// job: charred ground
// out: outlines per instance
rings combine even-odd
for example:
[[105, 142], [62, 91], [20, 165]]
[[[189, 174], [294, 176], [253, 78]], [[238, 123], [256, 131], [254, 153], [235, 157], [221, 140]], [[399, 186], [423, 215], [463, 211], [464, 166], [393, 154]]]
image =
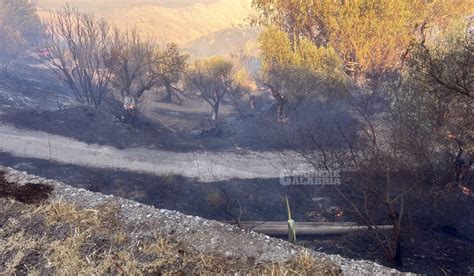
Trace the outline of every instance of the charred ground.
[[[54, 85], [55, 80], [42, 69], [25, 67], [19, 63], [19, 72], [2, 76], [0, 89], [2, 97], [0, 122], [20, 128], [62, 136], [87, 143], [123, 149], [138, 147], [150, 149], [164, 149], [169, 151], [197, 153], [206, 151], [222, 153], [237, 152], [244, 155], [252, 151], [283, 150], [294, 149], [295, 140], [286, 127], [275, 122], [276, 108], [272, 106], [267, 92], [260, 91], [257, 110], [253, 111], [246, 117], [240, 117], [229, 102], [224, 104], [222, 111], [221, 135], [203, 131], [213, 128], [207, 119], [209, 111], [206, 106], [198, 104], [179, 105], [159, 102], [162, 96], [158, 93], [151, 96], [152, 100], [135, 124], [122, 124], [113, 115], [103, 110], [75, 105], [68, 94], [57, 93], [65, 88]], [[236, 205], [241, 207], [240, 220], [286, 220], [286, 212], [282, 199], [288, 194], [296, 220], [321, 221], [358, 221], [356, 214], [348, 212], [349, 207], [336, 190], [329, 187], [305, 189], [281, 186], [278, 179], [236, 179], [211, 183], [202, 183], [197, 180], [173, 174], [162, 176], [56, 163], [52, 161], [13, 156], [2, 152], [0, 159], [2, 164], [48, 178], [60, 180], [76, 187], [131, 199], [160, 208], [171, 209], [206, 218], [233, 222], [236, 215]], [[404, 265], [400, 270], [439, 275], [447, 273], [463, 275], [472, 273], [472, 268], [474, 245], [472, 239], [474, 235], [472, 207], [473, 197], [465, 194], [456, 186], [444, 185], [452, 180], [452, 171], [445, 171], [445, 177], [438, 186], [423, 185], [407, 203], [417, 206], [409, 216], [408, 230], [402, 238]], [[366, 231], [345, 236], [329, 237], [303, 237], [300, 242], [309, 247], [323, 252], [339, 254], [355, 259], [368, 259], [386, 264], [375, 241]], [[22, 201], [30, 201], [28, 194], [47, 195], [48, 187], [42, 188], [26, 186], [19, 188], [5, 181], [2, 185], [2, 195]], [[28, 258], [42, 264], [41, 258], [32, 252], [26, 252]], [[379, 222], [384, 223], [390, 219], [382, 212]], [[335, 210], [345, 211], [342, 217], [335, 217]], [[18, 264], [19, 271], [34, 264]], [[20, 76], [25, 71], [30, 72], [29, 79]], [[314, 201], [315, 197], [323, 199], [322, 203]], [[25, 191], [29, 192], [24, 195], [18, 194]]]

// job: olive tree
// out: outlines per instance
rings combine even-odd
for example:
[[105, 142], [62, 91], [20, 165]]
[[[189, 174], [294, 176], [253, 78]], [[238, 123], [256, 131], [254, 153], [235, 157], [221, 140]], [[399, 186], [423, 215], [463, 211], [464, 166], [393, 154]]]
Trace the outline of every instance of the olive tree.
[[161, 79], [161, 85], [164, 87], [166, 95], [163, 101], [172, 102], [174, 97], [178, 102], [181, 102], [179, 95], [183, 93], [183, 92], [179, 87], [180, 82], [183, 80], [183, 76], [185, 72], [187, 65], [188, 56], [179, 52], [178, 46], [174, 43], [170, 43], [167, 47], [163, 56], [163, 60], [165, 65]]
[[233, 63], [221, 57], [213, 57], [208, 59], [195, 61], [191, 66], [186, 74], [186, 86], [192, 96], [197, 97], [208, 103], [211, 108], [211, 113], [210, 118], [214, 121], [218, 119], [220, 105], [224, 97], [234, 88], [233, 72]]
[[303, 100], [308, 99], [314, 100], [323, 97], [331, 97], [330, 92], [335, 90], [333, 84], [342, 84], [345, 77], [344, 73], [342, 69], [342, 64], [332, 48], [320, 47], [313, 45], [310, 41], [303, 39], [296, 48], [292, 48], [289, 35], [275, 28], [268, 28], [261, 35], [258, 40], [261, 52], [262, 67], [260, 73], [260, 80], [270, 91], [277, 104], [278, 121], [281, 122], [285, 120], [285, 109], [295, 109]]

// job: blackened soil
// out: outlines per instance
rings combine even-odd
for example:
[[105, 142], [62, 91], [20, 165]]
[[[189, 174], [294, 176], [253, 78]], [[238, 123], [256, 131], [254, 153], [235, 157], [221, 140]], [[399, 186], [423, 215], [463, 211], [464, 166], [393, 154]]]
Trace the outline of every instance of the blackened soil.
[[4, 173], [0, 171], [0, 198], [5, 197], [12, 198], [20, 202], [28, 204], [38, 204], [48, 199], [54, 188], [49, 185], [28, 183], [20, 186], [14, 183], [11, 183], [5, 180]]
[[[277, 179], [235, 179], [224, 182], [212, 183], [201, 183], [196, 180], [177, 175], [159, 176], [114, 170], [96, 169], [56, 163], [45, 160], [30, 159], [15, 157], [0, 152], [0, 164], [50, 179], [55, 179], [76, 187], [127, 198], [162, 209], [176, 210], [191, 215], [195, 215], [210, 219], [232, 221], [239, 213], [242, 221], [249, 220], [264, 220], [285, 221], [287, 217], [284, 202], [285, 194], [289, 197], [293, 215], [296, 221], [357, 221], [357, 216], [351, 213], [345, 202], [339, 198], [333, 187], [318, 188], [282, 186]], [[428, 202], [429, 195], [416, 198], [424, 204], [417, 203], [418, 208], [409, 208], [402, 241], [403, 267], [394, 267], [399, 270], [431, 275], [474, 275], [474, 244], [471, 239], [474, 235], [474, 216], [472, 209], [474, 199], [455, 189], [438, 191], [442, 196], [437, 198], [435, 202]], [[321, 252], [341, 255], [348, 258], [371, 260], [387, 266], [392, 266], [385, 261], [383, 253], [375, 239], [366, 232], [358, 232], [346, 235], [309, 237], [298, 237], [299, 241], [308, 247]], [[334, 215], [335, 207], [344, 210], [344, 214], [341, 218]], [[389, 223], [388, 220], [380, 223]]]
[[330, 208], [330, 202], [314, 202], [309, 195], [317, 192], [308, 188], [302, 189], [295, 187], [280, 185], [279, 179], [233, 179], [223, 182], [203, 183], [193, 178], [187, 178], [180, 175], [167, 175], [163, 176], [110, 169], [89, 168], [75, 165], [57, 163], [46, 160], [16, 157], [0, 152], [0, 164], [46, 178], [61, 181], [77, 188], [83, 188], [95, 192], [122, 197], [159, 208], [179, 211], [186, 214], [199, 216], [209, 219], [231, 221], [240, 214], [242, 220], [287, 220], [287, 213], [284, 200], [287, 194], [291, 203], [294, 218], [301, 221], [306, 220], [314, 220], [317, 212], [322, 213], [321, 220], [351, 220], [349, 216], [342, 218], [335, 218], [335, 208]]
[[121, 149], [128, 147], [167, 148], [168, 142], [172, 142], [175, 138], [170, 132], [165, 129], [158, 127], [153, 127], [145, 121], [139, 120], [135, 126], [121, 123], [111, 114], [103, 110], [87, 107], [74, 107], [64, 110], [49, 111], [18, 109], [20, 110], [7, 110], [0, 116], [0, 120], [6, 123], [14, 125], [17, 127], [30, 130], [47, 132], [48, 133], [73, 138], [79, 141], [91, 144], [108, 145]]

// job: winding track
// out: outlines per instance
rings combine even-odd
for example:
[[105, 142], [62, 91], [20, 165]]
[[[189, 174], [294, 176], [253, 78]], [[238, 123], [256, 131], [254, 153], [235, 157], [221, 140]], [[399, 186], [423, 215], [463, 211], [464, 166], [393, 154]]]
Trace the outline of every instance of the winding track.
[[276, 152], [251, 152], [245, 155], [228, 152], [197, 152], [181, 153], [140, 148], [134, 148], [122, 150], [114, 148], [88, 144], [69, 138], [46, 133], [19, 129], [13, 126], [0, 125], [0, 150], [18, 157], [34, 158], [54, 161], [66, 164], [71, 164], [99, 168], [108, 168], [150, 173], [158, 175], [177, 174], [207, 182], [226, 180], [234, 178], [246, 179], [259, 178], [278, 178], [281, 170], [285, 167], [280, 154]]

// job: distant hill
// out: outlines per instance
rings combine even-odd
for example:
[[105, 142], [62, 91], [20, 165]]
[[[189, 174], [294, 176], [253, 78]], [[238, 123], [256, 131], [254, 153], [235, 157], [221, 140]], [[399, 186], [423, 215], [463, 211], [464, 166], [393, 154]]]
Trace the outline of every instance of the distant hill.
[[244, 51], [248, 54], [255, 56], [256, 54], [254, 49], [252, 49], [260, 32], [260, 28], [248, 27], [236, 28], [226, 28], [199, 38], [189, 43], [182, 47], [184, 51], [188, 52], [195, 57], [205, 57], [213, 55], [227, 55], [231, 53], [236, 53]]
[[[232, 48], [243, 47], [248, 40], [256, 37], [256, 30], [239, 33], [243, 29], [236, 26], [248, 26], [248, 19], [253, 12], [251, 5], [251, 0], [122, 0], [103, 0], [99, 1], [87, 0], [69, 0], [70, 4], [104, 18], [120, 28], [136, 28], [146, 35], [150, 35], [163, 42], [174, 42], [183, 47], [190, 48], [203, 47], [207, 43], [210, 48], [207, 52], [203, 49], [194, 51], [200, 55], [224, 54], [221, 47]], [[67, 0], [39, 0], [39, 6], [43, 15], [46, 10], [59, 8], [65, 4]], [[208, 43], [204, 40], [208, 38], [212, 40]]]
[[149, 4], [161, 6], [171, 8], [180, 8], [193, 5], [199, 3], [209, 4], [217, 2], [219, 0], [96, 0], [98, 1], [92, 0], [37, 0], [38, 4], [41, 8], [50, 9], [50, 8], [54, 9], [62, 6], [68, 2], [73, 5], [81, 7], [83, 9], [93, 10], [97, 8], [124, 7], [136, 5], [140, 5]]

